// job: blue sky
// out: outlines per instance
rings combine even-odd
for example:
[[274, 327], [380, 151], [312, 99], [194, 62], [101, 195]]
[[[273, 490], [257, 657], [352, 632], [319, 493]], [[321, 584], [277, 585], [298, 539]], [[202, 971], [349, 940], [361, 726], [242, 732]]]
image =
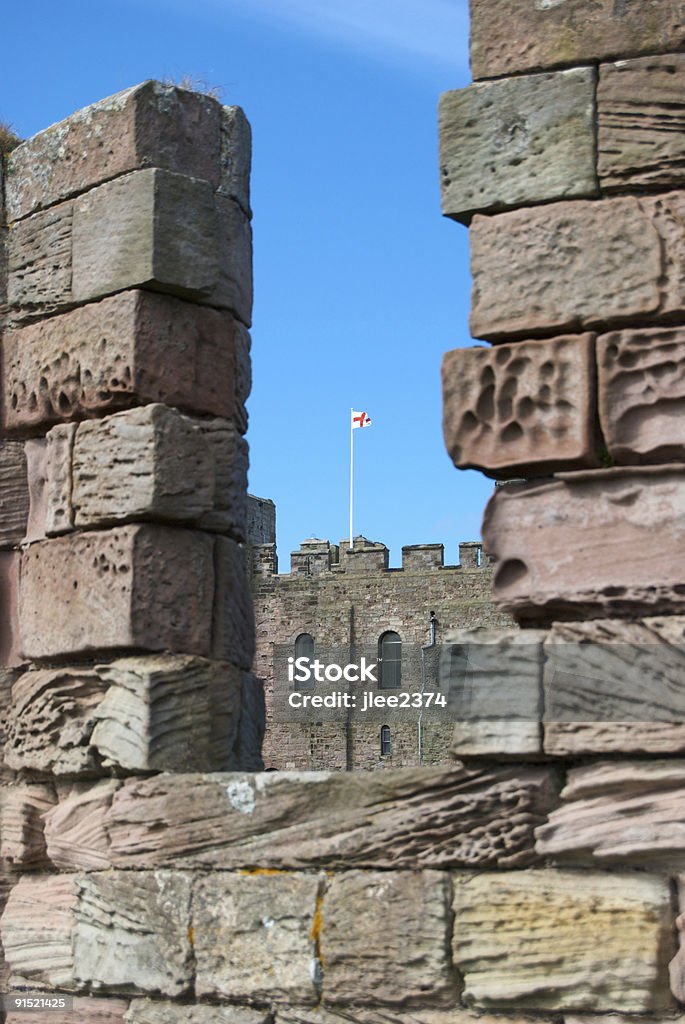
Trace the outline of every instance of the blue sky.
[[395, 565], [403, 544], [443, 541], [448, 561], [456, 561], [458, 541], [478, 537], [482, 510], [493, 485], [477, 474], [454, 470], [442, 444], [439, 369], [443, 351], [470, 343], [467, 325], [470, 293], [466, 229], [441, 217], [438, 187], [436, 109], [440, 92], [468, 84], [468, 0], [341, 0], [195, 0], [88, 0], [35, 0], [31, 5], [8, 4], [3, 17], [2, 116], [23, 136], [29, 136], [83, 106], [144, 79], [193, 77], [221, 88], [223, 102], [241, 104], [252, 123], [255, 292], [253, 339], [254, 390], [250, 401], [251, 491], [277, 501], [280, 568], [288, 570], [290, 550], [309, 535], [341, 540], [348, 530], [349, 409], [366, 410], [375, 422], [369, 430], [355, 432], [355, 531], [388, 544]]

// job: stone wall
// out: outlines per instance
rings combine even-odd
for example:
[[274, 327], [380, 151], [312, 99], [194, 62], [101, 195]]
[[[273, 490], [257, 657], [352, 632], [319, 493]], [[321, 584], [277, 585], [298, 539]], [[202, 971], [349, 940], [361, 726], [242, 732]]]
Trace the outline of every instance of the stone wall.
[[[445, 566], [443, 544], [406, 545], [402, 550], [402, 569], [388, 569], [389, 553], [385, 546], [357, 536], [351, 551], [347, 539], [336, 545], [312, 537], [291, 554], [291, 573], [277, 574], [274, 544], [257, 544], [252, 547], [256, 645], [253, 673], [265, 682], [267, 725], [263, 749], [265, 766], [282, 770], [374, 770], [420, 765], [438, 765], [452, 760], [453, 723], [450, 714], [419, 717], [415, 710], [389, 710], [382, 722], [360, 712], [337, 715], [335, 721], [318, 721], [314, 711], [308, 723], [285, 722], [274, 703], [274, 645], [283, 645], [293, 654], [295, 641], [303, 632], [313, 637], [316, 651], [334, 648], [342, 653], [361, 648], [377, 660], [379, 640], [386, 631], [395, 631], [402, 640], [402, 692], [415, 694], [438, 686], [437, 657], [420, 657], [420, 648], [432, 640], [438, 648], [453, 627], [511, 625], [511, 617], [496, 610], [490, 599], [492, 571], [489, 559], [481, 554], [481, 543], [470, 542], [459, 544], [460, 564]], [[384, 724], [390, 729], [390, 752], [381, 754], [380, 731]], [[276, 685], [285, 686], [281, 671]]]

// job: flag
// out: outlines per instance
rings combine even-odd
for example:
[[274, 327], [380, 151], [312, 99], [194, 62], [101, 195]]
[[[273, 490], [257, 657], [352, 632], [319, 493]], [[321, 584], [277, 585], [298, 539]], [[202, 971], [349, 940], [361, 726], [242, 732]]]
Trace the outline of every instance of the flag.
[[365, 412], [359, 412], [352, 410], [351, 415], [352, 419], [351, 423], [352, 429], [362, 428], [367, 427], [372, 425], [372, 422]]

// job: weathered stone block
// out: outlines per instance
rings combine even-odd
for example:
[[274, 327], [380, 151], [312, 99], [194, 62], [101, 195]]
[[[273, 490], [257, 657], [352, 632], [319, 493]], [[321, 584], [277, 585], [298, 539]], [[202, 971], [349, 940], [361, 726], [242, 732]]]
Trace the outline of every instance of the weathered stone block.
[[568, 71], [504, 79], [496, 82], [475, 83], [467, 88], [443, 93], [439, 105], [440, 170], [443, 214], [466, 224], [473, 212], [498, 209], [569, 197], [598, 195], [595, 165], [595, 135], [594, 112], [595, 73], [591, 68], [576, 68]]
[[[235, 410], [235, 393], [239, 387], [235, 371], [235, 352], [239, 346], [243, 364], [246, 332], [229, 314], [153, 293], [133, 290], [40, 322], [7, 331], [3, 339], [3, 427], [13, 433], [44, 426], [55, 422], [105, 413], [126, 406], [156, 402], [230, 418]], [[241, 395], [246, 388], [241, 378]]]
[[[128, 172], [147, 167], [155, 167], [205, 180], [217, 188], [224, 175], [221, 147], [222, 108], [216, 100], [207, 95], [153, 81], [148, 81], [90, 105], [33, 137], [12, 151], [8, 159], [7, 207], [10, 220], [18, 220], [42, 207], [48, 206]], [[246, 161], [249, 174], [249, 136], [244, 133], [240, 139], [233, 138], [230, 151], [238, 173], [243, 173]]]
[[79, 424], [74, 443], [72, 471], [72, 498], [74, 525], [78, 529], [105, 525], [116, 522], [151, 519], [183, 522], [197, 520], [212, 511], [214, 496], [214, 454], [201, 431], [175, 410], [160, 404], [151, 404], [101, 419]]
[[44, 836], [44, 816], [56, 803], [57, 797], [52, 786], [46, 783], [18, 784], [0, 791], [0, 806], [1, 832], [0, 855], [16, 870], [28, 870], [49, 867]]
[[142, 286], [170, 292], [184, 298], [232, 309], [243, 322], [249, 324], [251, 312], [251, 250], [249, 221], [236, 203], [221, 196], [215, 198], [208, 182], [155, 169], [134, 172], [99, 186], [74, 201], [72, 298], [78, 302], [90, 301], [114, 292]]
[[189, 417], [189, 422], [200, 431], [210, 453], [211, 467], [207, 474], [214, 486], [211, 510], [204, 512], [197, 522], [199, 529], [228, 533], [238, 542], [245, 543], [247, 539], [247, 478], [249, 462], [248, 443], [240, 434], [232, 422], [222, 419], [203, 420]]
[[108, 779], [93, 783], [57, 784], [59, 803], [45, 814], [44, 834], [47, 856], [52, 866], [69, 871], [77, 867], [84, 870], [105, 870], [111, 867], [109, 852], [109, 838], [104, 828], [105, 815], [111, 804], [114, 794], [121, 785], [118, 781]]
[[685, 103], [682, 98], [685, 81], [685, 54], [673, 53], [601, 65], [597, 93], [598, 123], [598, 171], [603, 190], [625, 189], [646, 186], [681, 187], [683, 179], [682, 167], [685, 162]]
[[474, 79], [494, 77], [525, 71], [587, 63], [597, 59], [635, 56], [644, 53], [678, 51], [685, 42], [685, 17], [680, 6], [668, 0], [642, 0], [638, 3], [617, 3], [612, 0], [599, 0], [590, 7], [582, 0], [530, 3], [525, 0], [471, 0], [471, 66]]
[[554, 624], [545, 643], [544, 683], [545, 687], [544, 748], [548, 754], [581, 755], [604, 753], [666, 753], [685, 752], [685, 694], [681, 685], [685, 668], [685, 618], [676, 615], [632, 621], [616, 619]]
[[7, 245], [8, 259], [8, 302], [11, 307], [20, 308], [23, 315], [39, 312], [48, 313], [72, 302], [72, 236], [73, 202], [69, 201], [35, 215], [14, 225], [9, 233]]
[[598, 386], [600, 422], [608, 451], [617, 464], [660, 463], [685, 460], [685, 431], [682, 425], [685, 408], [685, 331], [681, 328], [659, 328], [653, 329], [616, 331], [600, 336], [597, 340]]
[[685, 242], [679, 227], [685, 215], [685, 192], [674, 192], [663, 195], [551, 204], [539, 209], [512, 211], [490, 217], [474, 216], [470, 234], [473, 280], [471, 327], [473, 336], [493, 340], [598, 327], [659, 321], [685, 312]]
[[117, 766], [132, 770], [179, 771], [183, 772], [220, 770], [226, 767], [236, 743], [241, 707], [242, 671], [228, 664], [196, 658], [163, 655], [158, 657], [121, 659], [98, 669], [100, 677], [110, 685], [105, 697], [94, 711], [95, 725], [90, 739], [106, 766]]
[[[277, 1007], [274, 1024], [348, 1024], [352, 1018], [356, 1024], [531, 1024], [531, 1018], [508, 1013], [506, 1017], [496, 1014], [478, 1013], [459, 1007], [447, 1009], [415, 1008], [392, 1008], [374, 1007], [370, 1009], [356, 1006], [351, 1010], [345, 1008], [301, 1007]], [[608, 1024], [640, 1024], [639, 1020], [617, 1019], [608, 1021]], [[551, 1024], [551, 1018], [535, 1017], [542, 1024]], [[576, 1020], [574, 1024], [593, 1024], [592, 1020], [580, 1021]]]
[[73, 485], [73, 454], [77, 425], [73, 423], [55, 425], [48, 433], [46, 439], [45, 484], [45, 510], [44, 535], [53, 536], [70, 531], [74, 525], [74, 511], [72, 499]]
[[453, 951], [455, 967], [464, 975], [464, 1000], [473, 1007], [539, 1010], [644, 1013], [672, 1007], [665, 967], [672, 950], [672, 925], [669, 884], [664, 877], [627, 873], [617, 874], [537, 871], [455, 876]]
[[[112, 998], [111, 999], [73, 996], [72, 1009], [62, 1011], [54, 1008], [45, 1011], [33, 1010], [30, 1015], [31, 1024], [75, 1024], [75, 1020], [79, 1024], [125, 1024], [128, 1019], [125, 1015], [129, 1004], [127, 1000]], [[6, 1024], [26, 1024], [26, 1010], [7, 1013]], [[18, 996], [26, 996], [26, 992], [18, 992]]]
[[246, 772], [260, 772], [265, 769], [262, 753], [262, 748], [266, 725], [266, 713], [264, 681], [251, 673], [242, 673], [240, 722], [236, 745], [231, 763], [227, 767], [231, 770]]
[[[459, 767], [424, 769], [419, 778], [411, 768], [365, 774], [317, 772], [307, 776], [285, 772], [259, 774], [169, 775], [125, 782], [106, 813], [104, 827], [111, 840], [110, 855], [113, 865], [130, 868], [154, 865], [200, 868], [259, 868], [278, 869], [370, 867], [383, 870], [391, 857], [393, 867], [409, 869], [459, 866], [514, 867], [531, 863], [534, 828], [545, 821], [550, 808], [556, 805], [557, 784], [554, 772], [547, 768], [471, 768]], [[204, 828], [196, 829], [200, 817]]]
[[324, 1002], [328, 1004], [377, 1004], [404, 1007], [454, 1004], [457, 996], [456, 983], [448, 958], [449, 914], [449, 880], [443, 872], [425, 871], [415, 873], [394, 871], [390, 872], [346, 872], [329, 879], [323, 905], [320, 947], [325, 966]]
[[442, 367], [443, 406], [443, 433], [449, 454], [457, 468], [477, 468], [497, 477], [541, 476], [553, 470], [596, 467], [600, 465], [597, 451], [594, 334], [583, 334], [488, 348], [476, 347], [457, 349], [446, 353]]
[[211, 538], [198, 532], [167, 527], [130, 525], [110, 530], [71, 534], [32, 545], [22, 556], [19, 618], [22, 648], [26, 658], [38, 659], [98, 650], [137, 649], [206, 655], [209, 651], [214, 579]]
[[29, 510], [29, 481], [27, 461], [22, 442], [0, 441], [0, 547], [11, 547], [20, 543], [26, 535]]
[[455, 723], [451, 751], [454, 756], [486, 755], [500, 757], [517, 757], [541, 752], [542, 678], [544, 631], [532, 630], [474, 628], [453, 631], [446, 636], [440, 658], [440, 688], [446, 695], [450, 717]]
[[227, 1005], [217, 1006], [209, 1004], [181, 1005], [170, 1002], [135, 999], [131, 1004], [125, 1019], [126, 1024], [272, 1024], [273, 1018], [271, 1012], [248, 1007]]
[[11, 969], [13, 983], [29, 985], [39, 983], [67, 989], [73, 988], [74, 962], [72, 944], [72, 933], [78, 888], [75, 876], [57, 875], [48, 876], [24, 875], [12, 889], [0, 921], [0, 932], [5, 958]]
[[491, 592], [497, 605], [523, 619], [598, 617], [612, 613], [635, 615], [685, 611], [685, 571], [682, 557], [685, 534], [685, 474], [679, 466], [659, 468], [601, 470], [574, 474], [547, 482], [499, 487], [487, 506], [483, 524], [483, 538], [488, 551], [498, 559]]
[[685, 833], [682, 822], [682, 810], [685, 797], [685, 763], [679, 760], [663, 761], [625, 761], [601, 762], [570, 770], [566, 787], [561, 793], [563, 804], [550, 814], [549, 821], [536, 830], [536, 848], [542, 856], [563, 862], [608, 864], [623, 863], [629, 866], [681, 862], [685, 851]]
[[271, 875], [218, 873], [202, 878], [195, 888], [193, 902], [194, 951], [196, 966], [196, 993], [201, 997], [206, 996], [258, 1002], [286, 1002], [315, 1003], [317, 999], [317, 938], [322, 878], [316, 875], [295, 873]]
[[0, 665], [7, 667], [14, 667], [22, 664], [22, 658], [19, 651], [19, 631], [18, 608], [19, 577], [21, 554], [17, 551], [0, 551]]
[[247, 569], [245, 548], [227, 537], [219, 536], [215, 540], [214, 555], [214, 570], [215, 588], [212, 621], [212, 658], [233, 663], [249, 671], [252, 665], [255, 649], [255, 632], [254, 613]]
[[[241, 108], [236, 106], [223, 106], [221, 114], [221, 137], [220, 160], [221, 176], [218, 188], [218, 192], [236, 201], [247, 215], [251, 217], [250, 200], [251, 139], [250, 124]], [[199, 178], [203, 175], [193, 175]]]

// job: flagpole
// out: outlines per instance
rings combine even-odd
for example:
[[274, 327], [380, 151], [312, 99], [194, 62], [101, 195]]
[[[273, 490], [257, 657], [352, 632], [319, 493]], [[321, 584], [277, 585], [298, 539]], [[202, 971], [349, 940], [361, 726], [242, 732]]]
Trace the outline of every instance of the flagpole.
[[350, 504], [349, 527], [349, 549], [353, 550], [353, 454], [354, 450], [353, 439], [353, 408], [350, 411]]

